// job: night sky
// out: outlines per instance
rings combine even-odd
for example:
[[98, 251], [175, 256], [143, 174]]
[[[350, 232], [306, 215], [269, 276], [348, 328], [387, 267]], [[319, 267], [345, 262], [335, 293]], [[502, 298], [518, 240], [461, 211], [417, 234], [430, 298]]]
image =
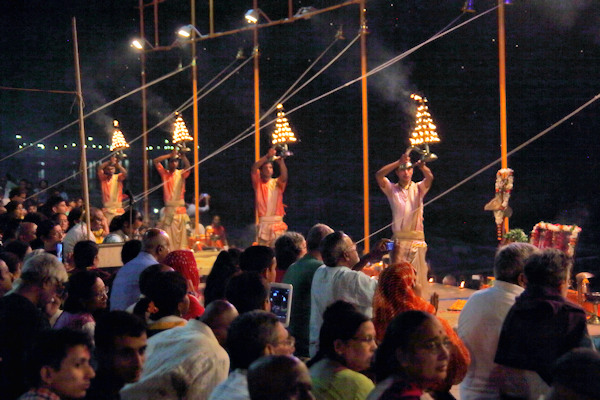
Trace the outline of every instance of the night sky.
[[[371, 232], [389, 224], [391, 216], [385, 196], [380, 193], [373, 175], [381, 166], [397, 159], [405, 149], [415, 110], [408, 96], [414, 91], [426, 97], [442, 142], [431, 147], [440, 159], [430, 165], [436, 180], [426, 199], [432, 199], [500, 157], [497, 28], [497, 14], [493, 12], [429, 44], [390, 67], [369, 78], [369, 131]], [[75, 91], [71, 25], [71, 17], [76, 16], [86, 113], [140, 86], [140, 57], [128, 44], [139, 32], [138, 1], [25, 1], [0, 4], [1, 86]], [[508, 133], [509, 151], [539, 133], [600, 93], [600, 2], [593, 0], [516, 0], [506, 9]], [[362, 132], [359, 84], [355, 84], [287, 115], [300, 143], [293, 147], [295, 156], [287, 160], [290, 178], [284, 201], [288, 206], [286, 220], [291, 229], [304, 233], [317, 221], [348, 232], [355, 240], [362, 238]], [[596, 102], [508, 159], [515, 172], [511, 226], [529, 231], [539, 221], [581, 225], [583, 229], [577, 251], [576, 269], [600, 272], [599, 217], [598, 141], [600, 101]], [[494, 195], [496, 165], [428, 206], [424, 212], [430, 262], [435, 273], [489, 271], [496, 242], [493, 215], [482, 208]], [[334, 58], [359, 33], [358, 6], [354, 5], [307, 20], [260, 30], [261, 110], [266, 111], [332, 42], [340, 25], [347, 40], [336, 42], [307, 78]], [[461, 14], [462, 0], [374, 1], [367, 1], [369, 70], [430, 38]], [[253, 196], [248, 172], [254, 156], [254, 140], [249, 137], [201, 164], [201, 191], [212, 194], [211, 214], [219, 213], [235, 242], [242, 246], [249, 244], [253, 219]], [[17, 150], [20, 143], [37, 141], [78, 118], [74, 95], [0, 91], [0, 147], [3, 157]], [[247, 130], [254, 121], [252, 62], [199, 102], [201, 159]], [[45, 175], [52, 184], [77, 170], [79, 155], [77, 125], [43, 141], [45, 149], [31, 148], [0, 163], [0, 173], [37, 181], [44, 161]], [[85, 120], [87, 134], [98, 144], [108, 144], [113, 119], [118, 119], [127, 140], [141, 135], [141, 95], [136, 94]], [[235, 60], [239, 47], [248, 55], [252, 52], [252, 34], [248, 32], [199, 43], [199, 88]], [[358, 42], [323, 73], [283, 105], [290, 110], [353, 79], [361, 74]], [[191, 97], [191, 72], [190, 68], [148, 89], [150, 128]], [[160, 46], [174, 42], [176, 29], [190, 22], [188, 1], [167, 0], [159, 6]], [[148, 82], [191, 62], [188, 47], [147, 54]], [[242, 27], [244, 12], [253, 5], [248, 1], [215, 1], [215, 32]], [[141, 141], [136, 141], [129, 152], [130, 186], [135, 195], [141, 193]], [[287, 17], [287, 1], [259, 0], [259, 5], [273, 21]], [[201, 33], [208, 32], [208, 1], [197, 1], [197, 26]], [[163, 146], [170, 135], [168, 123], [149, 133], [150, 146]], [[294, 1], [294, 10], [309, 5], [320, 8], [341, 2], [337, 1]], [[146, 37], [154, 42], [151, 10], [146, 13]], [[495, 0], [478, 0], [474, 6], [481, 12], [494, 7]], [[107, 149], [89, 149], [88, 158], [94, 161], [108, 154]], [[261, 153], [265, 153], [272, 127], [263, 129]], [[75, 178], [64, 185], [75, 196], [80, 185]], [[182, 113], [189, 129], [193, 128], [191, 107]], [[151, 194], [152, 208], [161, 206], [161, 192]], [[91, 200], [99, 205], [99, 193], [93, 184]], [[161, 181], [152, 169], [152, 186]], [[165, 150], [153, 150], [148, 157], [164, 154]], [[392, 235], [389, 229], [371, 240]], [[457, 23], [478, 15], [466, 13]], [[188, 194], [193, 193], [192, 179], [188, 179]], [[209, 223], [210, 215], [203, 215], [203, 223]]]

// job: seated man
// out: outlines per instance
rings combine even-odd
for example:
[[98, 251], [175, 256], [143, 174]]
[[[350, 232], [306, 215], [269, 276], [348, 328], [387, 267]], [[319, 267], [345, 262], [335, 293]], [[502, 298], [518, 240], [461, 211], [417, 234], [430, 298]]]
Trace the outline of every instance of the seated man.
[[227, 378], [230, 363], [227, 353], [222, 346], [227, 337], [227, 329], [238, 314], [234, 307], [226, 301], [217, 300], [209, 304], [201, 317], [190, 320], [185, 326], [167, 330], [156, 335], [149, 339], [145, 365], [139, 381], [125, 386], [120, 393], [123, 400], [153, 399], [170, 400], [183, 399], [206, 400], [216, 386]]
[[585, 311], [580, 307], [566, 300], [569, 278], [573, 259], [559, 250], [550, 248], [530, 257], [524, 267], [527, 288], [518, 298], [506, 317], [501, 331], [495, 358], [495, 362], [506, 367], [500, 390], [501, 394], [519, 398], [536, 399], [548, 391], [551, 380], [550, 367], [560, 356], [577, 347], [593, 347], [587, 331]]
[[145, 358], [145, 353], [147, 342], [145, 321], [134, 315], [123, 311], [113, 311], [104, 315], [97, 320], [95, 331], [95, 353], [98, 366], [96, 378], [92, 380], [86, 399], [91, 400], [120, 400], [119, 391], [125, 384], [136, 382], [140, 379]]
[[250, 400], [246, 376], [248, 368], [253, 361], [265, 355], [283, 355], [292, 356], [294, 349], [294, 341], [285, 328], [274, 314], [260, 310], [256, 310], [240, 315], [231, 325], [228, 335], [226, 347], [230, 357], [232, 371], [227, 379], [215, 388], [208, 400]]
[[248, 370], [248, 387], [251, 400], [270, 400], [274, 399], [283, 400], [314, 400], [315, 398], [311, 391], [312, 386], [310, 376], [306, 365], [296, 358], [282, 355], [273, 355], [260, 358], [251, 364]]
[[23, 400], [50, 399], [56, 400], [63, 399], [84, 399], [91, 380], [96, 375], [90, 363], [92, 346], [88, 335], [83, 332], [66, 329], [44, 331], [33, 348], [27, 366], [27, 377], [31, 384], [31, 389], [18, 399]]

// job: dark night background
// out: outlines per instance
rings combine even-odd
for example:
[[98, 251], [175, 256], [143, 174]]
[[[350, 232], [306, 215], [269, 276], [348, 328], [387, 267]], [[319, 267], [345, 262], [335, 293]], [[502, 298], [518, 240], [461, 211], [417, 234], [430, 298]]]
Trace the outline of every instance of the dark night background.
[[[432, 147], [440, 160], [430, 165], [436, 180], [426, 200], [434, 197], [500, 157], [497, 28], [497, 13], [493, 12], [424, 47], [369, 79], [369, 132], [371, 233], [388, 224], [392, 214], [373, 177], [378, 168], [398, 158], [407, 146], [407, 136], [414, 117], [409, 95], [414, 91], [426, 96], [442, 142]], [[140, 58], [128, 44], [139, 32], [138, 2], [130, 0], [76, 1], [26, 1], [4, 1], [0, 7], [0, 73], [2, 86], [47, 89], [75, 90], [71, 25], [71, 17], [76, 16], [86, 113], [140, 86]], [[593, 0], [517, 0], [506, 9], [508, 145], [509, 151], [553, 124], [600, 92], [600, 2]], [[288, 207], [286, 221], [291, 229], [304, 233], [317, 221], [348, 232], [356, 241], [363, 237], [362, 184], [362, 132], [359, 84], [354, 84], [287, 116], [300, 142], [292, 148], [296, 155], [286, 161], [291, 175], [284, 200]], [[577, 251], [576, 269], [600, 272], [599, 220], [598, 139], [600, 102], [595, 102], [565, 123], [509, 158], [509, 167], [515, 171], [511, 226], [529, 231], [539, 221], [580, 225], [583, 229]], [[490, 272], [496, 243], [493, 215], [482, 208], [494, 195], [496, 165], [425, 208], [428, 256], [435, 274]], [[332, 41], [340, 24], [347, 40], [337, 43], [316, 68], [324, 66], [359, 32], [358, 6], [353, 5], [303, 21], [260, 30], [261, 107], [265, 112]], [[367, 1], [369, 70], [431, 37], [461, 14], [461, 0]], [[215, 213], [220, 214], [235, 243], [248, 246], [253, 218], [253, 196], [248, 172], [254, 158], [254, 138], [249, 138], [201, 163], [201, 191], [212, 194], [210, 215], [202, 216], [205, 225]], [[17, 150], [20, 143], [38, 140], [78, 118], [73, 95], [0, 91], [0, 150], [3, 157]], [[254, 123], [252, 67], [251, 62], [199, 103], [200, 158], [207, 156]], [[42, 167], [51, 184], [78, 170], [78, 129], [76, 125], [44, 141], [45, 149], [31, 148], [0, 163], [0, 172], [38, 182]], [[127, 140], [141, 135], [141, 97], [137, 93], [86, 120], [86, 133], [98, 144], [109, 143], [113, 119], [118, 119]], [[199, 43], [199, 88], [234, 60], [238, 47], [248, 56], [252, 50], [252, 34], [248, 32]], [[358, 41], [345, 55], [284, 105], [288, 111], [360, 75]], [[148, 89], [150, 128], [191, 96], [191, 69]], [[189, 1], [167, 0], [159, 6], [160, 45], [172, 44], [177, 28], [190, 22]], [[189, 45], [172, 51], [147, 54], [148, 82], [191, 62]], [[242, 27], [244, 12], [252, 6], [252, 1], [215, 1], [215, 32]], [[142, 192], [140, 139], [129, 150], [130, 187], [136, 195]], [[287, 17], [287, 1], [259, 0], [259, 6], [273, 21]], [[197, 28], [203, 33], [208, 32], [208, 0], [197, 1]], [[171, 135], [167, 124], [149, 133], [149, 145], [162, 146]], [[294, 1], [294, 11], [303, 6], [325, 7], [342, 1]], [[72, 197], [81, 193], [78, 178], [65, 183]], [[153, 43], [152, 13], [146, 12], [146, 37]], [[494, 7], [495, 0], [479, 0], [474, 3], [479, 12]], [[108, 150], [88, 149], [88, 160], [96, 160], [106, 155]], [[261, 153], [265, 153], [272, 127], [264, 128]], [[99, 192], [92, 172], [92, 202], [99, 204]], [[151, 194], [151, 207], [161, 207], [161, 191]], [[182, 112], [188, 128], [192, 130], [192, 108]], [[161, 181], [151, 168], [151, 186]], [[389, 228], [371, 240], [392, 235]], [[151, 159], [166, 152], [154, 149], [149, 155]], [[193, 179], [188, 179], [188, 195], [193, 193]], [[467, 13], [458, 22], [474, 16]]]

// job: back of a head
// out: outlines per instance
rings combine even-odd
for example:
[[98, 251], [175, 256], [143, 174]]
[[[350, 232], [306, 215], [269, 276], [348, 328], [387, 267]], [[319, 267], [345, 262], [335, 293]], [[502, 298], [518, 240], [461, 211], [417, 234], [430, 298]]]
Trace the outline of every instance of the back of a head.
[[328, 235], [334, 232], [332, 228], [324, 224], [316, 224], [309, 230], [306, 237], [307, 251], [311, 252], [314, 251], [318, 251], [321, 241]]
[[55, 226], [59, 225], [59, 224], [49, 219], [41, 222], [38, 225], [36, 232], [36, 236], [41, 239], [47, 237], [54, 228]]
[[341, 340], [345, 341], [354, 337], [357, 331], [363, 323], [370, 320], [368, 317], [361, 313], [350, 303], [340, 300], [338, 300], [326, 308], [323, 314], [323, 322], [319, 336], [319, 348], [316, 356], [309, 362], [309, 367], [324, 357], [337, 360], [337, 354], [335, 350], [335, 340]]
[[227, 251], [221, 251], [218, 255], [208, 276], [206, 279], [206, 285], [204, 291], [205, 304], [207, 305], [214, 300], [219, 299], [223, 299], [225, 296], [225, 289], [227, 282], [232, 275], [236, 273], [237, 269], [232, 259], [231, 254]]
[[528, 286], [531, 285], [546, 287], [557, 289], [568, 279], [573, 262], [572, 257], [557, 249], [547, 248], [538, 253], [531, 255], [528, 259], [524, 267], [524, 271]]
[[[305, 382], [298, 382], [298, 375], [302, 372], [308, 373], [305, 366], [296, 357], [283, 355], [269, 355], [258, 359], [250, 365], [247, 375], [249, 396], [251, 400], [282, 400], [311, 398], [310, 396], [305, 397], [298, 391], [306, 390], [310, 392], [309, 379]], [[304, 384], [308, 387], [299, 388], [297, 384]]]
[[[569, 400], [573, 399], [582, 400], [587, 400], [598, 399], [600, 396], [600, 355], [597, 351], [587, 348], [577, 348], [568, 352], [556, 360], [552, 368], [552, 376], [553, 382], [551, 392], [547, 397], [550, 400]], [[561, 390], [568, 392], [557, 395]], [[573, 397], [566, 397], [570, 395]]]
[[377, 381], [383, 380], [392, 374], [397, 373], [400, 368], [396, 355], [396, 350], [399, 348], [404, 350], [408, 349], [412, 335], [424, 322], [431, 318], [435, 318], [433, 315], [422, 311], [413, 310], [400, 313], [391, 321], [386, 330], [383, 341], [377, 349], [375, 354], [374, 365], [374, 370]]
[[152, 228], [147, 230], [143, 237], [142, 246], [144, 251], [154, 250], [158, 245], [165, 245], [167, 242], [167, 238], [166, 234], [162, 229]]
[[96, 257], [99, 252], [98, 245], [94, 242], [90, 240], [85, 240], [76, 243], [73, 249], [73, 259], [76, 269], [85, 269], [93, 265]]
[[259, 273], [261, 273], [272, 265], [275, 254], [272, 248], [265, 246], [258, 245], [256, 246], [251, 246], [244, 250], [240, 256], [240, 269], [243, 271], [253, 271]]
[[4, 261], [6, 264], [10, 273], [13, 274], [17, 274], [19, 268], [19, 264], [21, 261], [18, 256], [11, 252], [7, 251], [4, 251], [0, 252], [0, 260]]
[[230, 303], [234, 305], [240, 314], [250, 311], [260, 309], [264, 309], [269, 296], [269, 285], [265, 278], [255, 272], [249, 271], [245, 271], [232, 276], [227, 283], [225, 290], [225, 297]]
[[42, 252], [28, 257], [25, 261], [22, 270], [21, 277], [15, 282], [18, 287], [22, 285], [41, 285], [46, 279], [55, 279], [61, 282], [65, 282], [69, 279], [66, 270], [61, 262], [52, 254]]
[[112, 352], [115, 338], [123, 336], [139, 337], [146, 332], [146, 324], [143, 319], [133, 314], [123, 311], [110, 311], [100, 316], [96, 321], [94, 336], [96, 351], [98, 355]]
[[124, 265], [133, 259], [139, 254], [142, 249], [142, 242], [136, 239], [134, 240], [130, 240], [125, 242], [122, 248], [121, 253], [121, 259]]
[[336, 266], [338, 262], [343, 256], [346, 246], [344, 239], [345, 234], [341, 231], [335, 231], [325, 237], [322, 241], [320, 245], [320, 250], [323, 261], [326, 266], [332, 267]]
[[197, 263], [193, 251], [186, 249], [179, 249], [170, 252], [164, 259], [163, 263], [169, 266], [183, 275], [188, 280], [192, 283], [194, 290], [198, 288], [200, 280]]
[[229, 353], [232, 370], [238, 368], [247, 369], [253, 361], [264, 355], [264, 351], [267, 344], [273, 344], [277, 339], [277, 332], [276, 328], [279, 321], [276, 315], [269, 312], [261, 310], [254, 310], [241, 315], [233, 321], [229, 329], [226, 345], [226, 349]]
[[225, 347], [229, 327], [234, 319], [239, 315], [234, 306], [226, 300], [219, 299], [213, 301], [207, 305], [204, 313], [197, 319], [210, 327], [221, 346]]
[[42, 332], [38, 337], [27, 357], [26, 370], [26, 379], [31, 387], [40, 388], [43, 384], [40, 374], [41, 370], [44, 366], [49, 366], [56, 370], [61, 369], [62, 360], [66, 358], [68, 351], [72, 348], [79, 345], [85, 345], [91, 352], [92, 346], [88, 333], [64, 328], [57, 330], [47, 330]]
[[187, 283], [184, 277], [178, 271], [162, 271], [155, 274], [151, 277], [146, 290], [146, 297], [139, 302], [146, 305], [139, 311], [137, 304], [133, 312], [138, 315], [144, 315], [150, 300], [154, 303], [158, 311], [150, 316], [151, 319], [156, 320], [165, 316], [177, 314], [178, 306], [184, 299], [187, 294]]
[[528, 243], [517, 242], [509, 244], [498, 249], [495, 256], [494, 265], [494, 273], [495, 279], [515, 284], [519, 283], [518, 279], [523, 270], [527, 258], [538, 251], [536, 247]]
[[277, 268], [280, 270], [286, 270], [290, 265], [298, 260], [304, 251], [305, 241], [304, 237], [300, 233], [288, 231], [277, 239], [275, 242], [275, 255], [277, 263]]
[[12, 253], [16, 255], [17, 255], [22, 262], [30, 246], [28, 243], [18, 240], [13, 240], [9, 242], [4, 246], [4, 250]]
[[35, 212], [31, 213], [27, 213], [24, 218], [22, 222], [31, 222], [37, 225], [44, 220], [49, 219], [43, 213], [39, 212]]
[[46, 202], [42, 208], [42, 212], [49, 218], [51, 217], [54, 212], [52, 208], [56, 206], [62, 202], [66, 200], [61, 197], [62, 196], [51, 196]]

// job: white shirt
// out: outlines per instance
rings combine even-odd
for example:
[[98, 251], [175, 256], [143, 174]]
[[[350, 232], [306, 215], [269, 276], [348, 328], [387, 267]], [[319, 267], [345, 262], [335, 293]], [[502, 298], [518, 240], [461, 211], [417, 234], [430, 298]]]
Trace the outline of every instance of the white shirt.
[[355, 305], [360, 312], [371, 318], [373, 312], [372, 308], [373, 296], [378, 282], [360, 271], [356, 271], [344, 266], [330, 267], [323, 265], [317, 269], [313, 277], [311, 288], [310, 336], [309, 352], [312, 357], [317, 353], [319, 333], [323, 322], [323, 314], [326, 308], [337, 300], [342, 300]]
[[496, 280], [492, 288], [476, 292], [471, 296], [460, 313], [457, 332], [469, 350], [471, 357], [471, 362], [466, 376], [460, 385], [460, 395], [462, 400], [481, 400], [500, 399], [499, 388], [503, 368], [494, 362], [501, 330], [505, 318], [516, 299], [525, 289], [521, 287], [504, 281]]
[[217, 386], [209, 397], [209, 400], [250, 400], [247, 379], [247, 370], [238, 368], [233, 371], [226, 380]]
[[213, 389], [227, 377], [230, 364], [228, 355], [218, 342], [211, 329], [205, 324], [193, 318], [183, 327], [173, 328], [155, 335], [149, 339], [146, 354], [146, 360], [141, 377], [139, 381], [125, 386], [120, 393], [122, 400], [156, 399], [166, 400], [179, 399], [207, 400]]
[[386, 196], [390, 205], [393, 217], [392, 230], [394, 233], [416, 231], [423, 232], [423, 199], [429, 189], [425, 185], [424, 181], [417, 183], [411, 181], [407, 189], [402, 188], [388, 180], [386, 185], [382, 190]]
[[81, 241], [90, 240], [95, 243], [96, 239], [93, 233], [92, 233], [87, 230], [87, 226], [84, 222], [80, 222], [71, 228], [66, 234], [63, 239], [63, 254], [66, 255], [73, 252], [75, 244]]

